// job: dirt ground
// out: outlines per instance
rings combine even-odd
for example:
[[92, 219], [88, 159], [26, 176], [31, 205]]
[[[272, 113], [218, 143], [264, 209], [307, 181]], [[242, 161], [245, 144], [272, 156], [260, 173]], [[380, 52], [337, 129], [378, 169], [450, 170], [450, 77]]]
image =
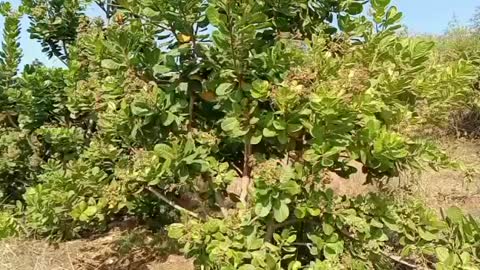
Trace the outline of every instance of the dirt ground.
[[[438, 209], [445, 209], [452, 206], [458, 206], [474, 216], [480, 217], [480, 141], [460, 140], [444, 140], [442, 144], [450, 156], [462, 162], [467, 167], [473, 170], [478, 170], [478, 172], [474, 172], [467, 178], [465, 173], [453, 170], [441, 170], [437, 172], [432, 170], [423, 173], [420, 177], [411, 176], [406, 179], [414, 193], [419, 197], [424, 199], [430, 207]], [[412, 181], [412, 179], [418, 179], [418, 181]]]
[[[94, 239], [83, 239], [49, 246], [45, 241], [25, 240], [7, 240], [0, 242], [0, 270], [194, 270], [193, 263], [179, 255], [173, 255], [172, 244], [166, 237], [158, 234], [152, 235], [140, 229], [136, 229], [132, 231], [118, 229]], [[428, 171], [420, 175], [404, 175], [392, 183], [423, 198], [430, 206], [437, 209], [458, 206], [475, 216], [480, 216], [480, 174], [471, 175], [470, 181], [466, 181], [463, 173], [450, 170], [442, 170], [438, 172]], [[442, 142], [449, 155], [463, 162], [468, 166], [480, 170], [480, 142], [476, 141], [446, 140]], [[367, 192], [373, 188], [361, 184], [365, 175], [358, 174], [353, 176], [351, 180], [335, 179], [331, 184], [337, 191], [343, 193], [356, 194]]]
[[141, 229], [137, 229], [133, 231], [115, 230], [95, 238], [78, 240], [52, 245], [45, 241], [13, 239], [0, 242], [0, 270], [6, 270], [178, 270], [193, 270], [193, 262], [175, 254], [171, 249], [172, 244], [163, 236], [157, 237]]
[[[451, 158], [462, 163], [465, 168], [469, 168], [473, 173], [468, 174], [458, 170], [444, 169], [437, 171], [430, 169], [419, 175], [406, 173], [395, 179], [390, 180], [388, 188], [393, 189], [397, 192], [412, 194], [423, 200], [431, 207], [437, 209], [444, 209], [454, 206], [460, 207], [472, 215], [480, 217], [480, 141], [476, 141], [456, 139], [441, 139], [440, 143]], [[363, 185], [366, 179], [366, 175], [362, 174], [360, 165], [354, 164], [359, 172], [353, 175], [347, 180], [341, 178], [333, 174], [331, 186], [338, 194], [358, 195], [377, 190], [374, 186]]]

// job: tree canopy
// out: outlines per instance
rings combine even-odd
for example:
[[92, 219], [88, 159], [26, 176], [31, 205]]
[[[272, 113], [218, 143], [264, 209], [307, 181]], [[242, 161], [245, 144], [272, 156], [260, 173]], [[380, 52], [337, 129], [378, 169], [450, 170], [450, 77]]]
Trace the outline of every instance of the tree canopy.
[[[356, 197], [338, 195], [328, 186], [332, 173], [345, 178], [356, 172], [355, 162], [360, 164], [369, 184], [381, 186], [404, 171], [429, 167], [457, 166], [433, 143], [419, 136], [417, 131], [426, 126], [443, 126], [451, 111], [466, 105], [479, 70], [467, 59], [439, 62], [434, 59], [433, 42], [398, 35], [402, 13], [387, 0], [300, 0], [207, 0], [128, 0], [97, 2], [73, 0], [25, 0], [17, 11], [5, 2], [0, 7], [6, 20], [0, 57], [0, 193], [7, 205], [0, 216], [0, 232], [6, 236], [19, 232], [59, 239], [68, 239], [107, 229], [108, 223], [126, 216], [157, 220], [169, 228], [169, 235], [183, 245], [183, 252], [206, 269], [392, 269], [397, 265], [436, 265], [438, 269], [475, 269], [479, 262], [480, 229], [475, 219], [452, 207], [443, 219], [416, 201], [400, 201], [389, 193], [381, 191]], [[56, 57], [65, 63], [65, 68], [51, 68], [38, 63], [27, 64], [20, 73], [19, 19], [23, 15], [29, 16], [29, 36], [40, 42], [47, 56]], [[104, 18], [91, 18], [84, 14], [90, 4], [97, 4], [105, 13]]]

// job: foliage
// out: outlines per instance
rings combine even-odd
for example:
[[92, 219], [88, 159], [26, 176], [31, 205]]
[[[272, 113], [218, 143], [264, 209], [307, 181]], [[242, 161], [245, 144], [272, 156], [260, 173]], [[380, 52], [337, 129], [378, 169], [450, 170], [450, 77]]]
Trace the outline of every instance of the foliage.
[[65, 62], [69, 56], [68, 48], [76, 40], [76, 30], [79, 24], [79, 21], [82, 15], [82, 9], [85, 3], [78, 0], [68, 0], [64, 1], [50, 0], [22, 0], [22, 6], [29, 17], [31, 23], [28, 30], [32, 39], [39, 40], [43, 50], [50, 58], [54, 56]]
[[[277, 232], [270, 236], [266, 235], [258, 222], [250, 215], [237, 216], [226, 219], [209, 219], [201, 227], [197, 220], [189, 220], [184, 224], [178, 224], [170, 226], [169, 235], [185, 245], [184, 251], [189, 255], [198, 258], [199, 263], [208, 267], [226, 269], [332, 269], [372, 269], [378, 267], [382, 269], [393, 269], [395, 262], [390, 254], [398, 253], [405, 257], [416, 258], [418, 262], [423, 262], [428, 265], [438, 262], [437, 269], [475, 269], [479, 262], [479, 254], [477, 250], [479, 233], [478, 224], [471, 216], [466, 216], [457, 208], [448, 209], [446, 220], [439, 219], [437, 215], [417, 202], [410, 201], [402, 205], [389, 196], [368, 195], [355, 198], [342, 198], [334, 196], [332, 189], [315, 195], [321, 196], [322, 210], [299, 206], [295, 210], [295, 217], [284, 223], [276, 224], [275, 228]], [[270, 242], [267, 237], [272, 237]]]
[[40, 157], [33, 152], [29, 140], [27, 133], [9, 129], [2, 129], [0, 137], [0, 151], [1, 155], [0, 160], [0, 177], [1, 193], [0, 198], [3, 200], [9, 200], [13, 201], [20, 198], [25, 190], [25, 186], [32, 182], [35, 182], [36, 177], [35, 174], [38, 170], [41, 163]]
[[[414, 131], [426, 125], [442, 125], [452, 111], [465, 105], [471, 96], [471, 85], [477, 74], [470, 58], [436, 61], [432, 42], [398, 35], [402, 14], [387, 0], [357, 1], [237, 1], [227, 0], [137, 1], [99, 2], [107, 11], [105, 20], [89, 18], [83, 14], [88, 2], [67, 1], [24, 1], [22, 9], [31, 19], [30, 36], [40, 41], [49, 57], [56, 56], [65, 61], [66, 69], [50, 68], [37, 63], [26, 66], [22, 74], [2, 79], [2, 93], [8, 97], [8, 107], [2, 107], [0, 138], [0, 181], [7, 203], [21, 202], [21, 209], [14, 212], [22, 218], [7, 219], [4, 231], [9, 235], [13, 224], [21, 224], [29, 234], [65, 240], [106, 229], [111, 222], [133, 215], [143, 219], [158, 219], [170, 224], [170, 236], [179, 240], [186, 254], [208, 269], [389, 269], [400, 263], [437, 264], [438, 269], [472, 269], [479, 260], [474, 245], [478, 239], [477, 222], [451, 209], [445, 222], [420, 204], [399, 202], [382, 193], [354, 197], [339, 197], [327, 186], [331, 173], [347, 178], [356, 171], [353, 163], [360, 163], [370, 185], [381, 185], [405, 170], [457, 165], [432, 143], [418, 137]], [[7, 44], [4, 48], [2, 69], [17, 72], [19, 60], [18, 21], [5, 29]], [[4, 12], [5, 16], [17, 16], [15, 12]]]
[[[475, 25], [470, 27], [462, 26], [457, 23], [450, 26], [445, 34], [436, 38], [437, 42], [437, 50], [436, 60], [442, 63], [454, 61], [461, 59], [469, 60], [475, 67], [477, 76], [477, 80], [473, 82], [473, 88], [478, 91], [471, 95], [469, 103], [451, 116], [449, 131], [457, 136], [478, 137], [480, 133], [479, 125], [480, 113], [480, 101], [478, 93], [480, 89], [480, 33]], [[473, 20], [475, 23], [475, 16]]]
[[480, 30], [480, 7], [477, 7], [475, 10], [474, 14], [471, 20], [472, 24], [472, 26], [476, 31]]
[[4, 16], [5, 18], [3, 33], [2, 49], [0, 55], [0, 77], [1, 81], [0, 92], [0, 107], [2, 111], [7, 111], [10, 109], [8, 106], [6, 94], [9, 88], [14, 86], [15, 82], [14, 77], [17, 73], [17, 71], [20, 61], [22, 55], [19, 43], [20, 27], [20, 20], [21, 14], [12, 10], [11, 4], [2, 2], [0, 5], [0, 14]]

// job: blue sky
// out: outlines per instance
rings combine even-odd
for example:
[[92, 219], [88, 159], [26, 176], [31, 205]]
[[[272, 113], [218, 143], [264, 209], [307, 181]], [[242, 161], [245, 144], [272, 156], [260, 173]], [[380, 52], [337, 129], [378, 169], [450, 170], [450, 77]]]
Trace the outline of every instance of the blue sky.
[[454, 15], [459, 21], [461, 23], [467, 24], [474, 13], [475, 7], [480, 6], [480, 0], [392, 0], [404, 14], [404, 22], [407, 26], [410, 32], [417, 33], [431, 33], [436, 34], [444, 32], [448, 24], [452, 19]]
[[[476, 6], [480, 6], [480, 0], [458, 0], [454, 1], [450, 0], [392, 0], [404, 14], [404, 23], [408, 28], [411, 33], [422, 33], [439, 34], [445, 31], [449, 22], [450, 22], [455, 14], [460, 23], [467, 24], [472, 16]], [[29, 35], [25, 30], [28, 26], [28, 20], [25, 18], [22, 22], [22, 29], [21, 42], [24, 56], [21, 64], [31, 63], [34, 59], [38, 59], [46, 64], [56, 66], [62, 66], [61, 62], [55, 59], [48, 59], [41, 53], [41, 49], [38, 43], [29, 39]], [[3, 18], [0, 18], [0, 29], [3, 29]], [[16, 6], [21, 0], [13, 0], [12, 3]], [[95, 13], [95, 12], [89, 9], [89, 13]], [[2, 38], [0, 35], [0, 42]]]

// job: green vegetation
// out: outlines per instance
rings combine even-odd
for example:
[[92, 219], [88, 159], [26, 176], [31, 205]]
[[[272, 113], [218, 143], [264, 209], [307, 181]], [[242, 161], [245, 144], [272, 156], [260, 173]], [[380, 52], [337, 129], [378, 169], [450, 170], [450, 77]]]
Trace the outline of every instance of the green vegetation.
[[[456, 61], [461, 58], [468, 61], [478, 69], [480, 66], [480, 8], [472, 20], [472, 26], [463, 26], [458, 24], [458, 22], [452, 22], [444, 35], [436, 38], [437, 46], [437, 58], [439, 62], [447, 62]], [[477, 92], [466, 105], [451, 116], [451, 124], [449, 129], [450, 133], [460, 136], [480, 138], [480, 101], [478, 93], [480, 89], [480, 75], [477, 75], [477, 80], [473, 82], [473, 87]]]
[[[132, 0], [97, 2], [105, 12], [105, 19], [87, 17], [84, 12], [90, 1], [64, 0], [25, 0], [17, 11], [5, 2], [0, 7], [6, 20], [0, 57], [0, 196], [4, 202], [0, 220], [0, 236], [24, 235], [45, 237], [58, 240], [75, 238], [106, 230], [111, 222], [130, 216], [168, 228], [170, 237], [179, 240], [184, 253], [205, 269], [393, 269], [397, 267], [433, 267], [437, 269], [477, 269], [480, 262], [480, 223], [453, 207], [440, 216], [413, 199], [399, 199], [386, 191], [358, 196], [340, 196], [327, 186], [333, 173], [346, 178], [356, 172], [353, 162], [361, 163], [369, 184], [381, 187], [405, 170], [421, 170], [426, 167], [460, 167], [433, 143], [417, 134], [427, 126], [447, 127], [452, 113], [470, 104], [479, 72], [474, 56], [463, 52], [440, 57], [435, 42], [398, 35], [402, 14], [387, 0], [356, 1], [204, 0]], [[66, 68], [50, 68], [38, 63], [28, 64], [20, 74], [19, 18], [23, 15], [30, 17], [30, 37], [39, 41], [48, 57], [56, 57], [65, 63]]]

